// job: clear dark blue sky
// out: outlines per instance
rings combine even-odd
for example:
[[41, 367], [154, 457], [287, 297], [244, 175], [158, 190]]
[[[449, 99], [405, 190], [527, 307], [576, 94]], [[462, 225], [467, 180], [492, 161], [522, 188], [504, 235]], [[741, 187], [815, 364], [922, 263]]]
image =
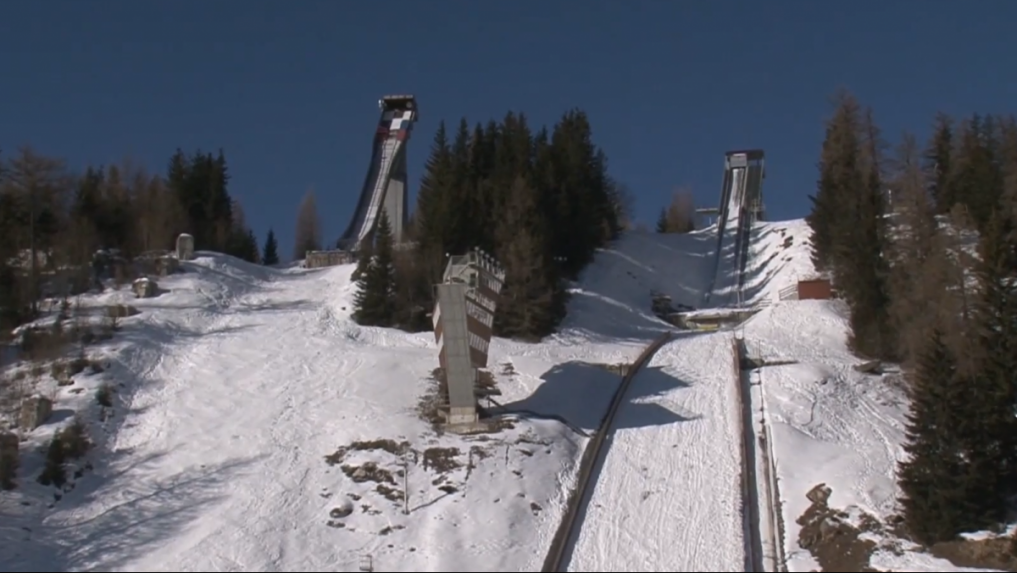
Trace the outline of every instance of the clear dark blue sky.
[[354, 1], [180, 0], [173, 1], [5, 0], [0, 7], [0, 148], [8, 150], [27, 143], [46, 153], [66, 157], [72, 167], [115, 162], [127, 155], [161, 172], [174, 149], [224, 149], [232, 169], [231, 193], [240, 198], [259, 237], [274, 226], [288, 255], [297, 201], [311, 184], [316, 190], [328, 239], [333, 241], [348, 221], [367, 167], [381, 94], [415, 93], [423, 113], [409, 150], [413, 194], [438, 120], [467, 116], [473, 121], [502, 116], [509, 108], [526, 112], [534, 123], [551, 123], [570, 106], [586, 109], [615, 175], [638, 195], [638, 217], [649, 222], [674, 185], [690, 184], [701, 203], [717, 202], [725, 150], [758, 146], [766, 150], [768, 175], [764, 188], [770, 219], [798, 217], [806, 213], [830, 93], [844, 85], [873, 107], [885, 132], [894, 138], [904, 128], [926, 135], [933, 113], [1013, 112], [1017, 98], [1017, 2], [922, 0], [805, 1], [557, 0], [508, 2], [453, 0]]

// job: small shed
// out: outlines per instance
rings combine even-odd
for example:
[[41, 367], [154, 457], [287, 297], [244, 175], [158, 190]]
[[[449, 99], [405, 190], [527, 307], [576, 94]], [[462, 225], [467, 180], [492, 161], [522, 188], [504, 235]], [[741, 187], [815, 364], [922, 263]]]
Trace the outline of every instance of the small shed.
[[798, 297], [801, 300], [816, 299], [824, 300], [832, 298], [833, 290], [829, 279], [817, 278], [816, 279], [800, 280], [798, 283]]

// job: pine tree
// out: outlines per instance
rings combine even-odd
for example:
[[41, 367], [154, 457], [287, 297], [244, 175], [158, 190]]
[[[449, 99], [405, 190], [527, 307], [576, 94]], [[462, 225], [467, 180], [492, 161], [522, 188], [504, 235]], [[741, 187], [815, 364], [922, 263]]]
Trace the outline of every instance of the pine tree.
[[997, 123], [993, 118], [975, 115], [959, 127], [957, 148], [952, 156], [951, 167], [946, 184], [955, 195], [956, 201], [965, 204], [979, 230], [984, 231], [993, 210], [997, 207], [1002, 191], [1003, 178], [997, 156], [999, 147]]
[[545, 239], [548, 229], [546, 218], [535, 209], [537, 202], [534, 189], [528, 185], [523, 177], [517, 177], [512, 187], [504, 223], [500, 231], [502, 248], [499, 257], [506, 269], [506, 279], [494, 325], [497, 333], [501, 336], [529, 339], [539, 339], [551, 333], [564, 308], [564, 293], [558, 284], [557, 275], [548, 251], [548, 244]]
[[387, 215], [383, 209], [380, 214], [374, 237], [375, 241], [368, 260], [364, 262], [357, 280], [358, 290], [355, 296], [353, 318], [359, 325], [388, 327], [393, 325], [397, 311], [395, 303], [395, 274], [392, 231]]
[[1017, 254], [1008, 237], [1015, 223], [998, 210], [992, 214], [979, 243], [979, 258], [975, 269], [978, 285], [978, 295], [973, 315], [978, 354], [976, 372], [972, 379], [971, 398], [964, 407], [978, 428], [970, 434], [971, 461], [982, 483], [980, 515], [986, 522], [999, 522], [1004, 518], [1007, 500], [1017, 493], [1017, 349], [1017, 284], [1015, 266]]
[[243, 259], [249, 262], [257, 264], [262, 264], [261, 255], [256, 236], [252, 229], [247, 229], [245, 234], [243, 255]]
[[940, 330], [936, 327], [927, 339], [920, 353], [910, 389], [911, 404], [907, 420], [904, 449], [909, 458], [898, 464], [898, 477], [904, 521], [911, 534], [919, 541], [928, 544], [952, 539], [961, 531], [978, 529], [979, 521], [971, 519], [970, 503], [979, 493], [967, 477], [971, 474], [964, 442], [957, 434], [967, 421], [961, 407], [965, 399], [963, 383], [958, 377], [955, 359], [946, 348]]
[[279, 263], [278, 251], [278, 247], [275, 235], [274, 234], [274, 230], [270, 228], [266, 237], [262, 253], [262, 264], [269, 266], [275, 265]]
[[822, 145], [816, 194], [808, 197], [814, 206], [806, 219], [812, 231], [812, 260], [817, 269], [821, 271], [833, 270], [836, 265], [835, 245], [846, 243], [854, 214], [854, 198], [860, 196], [865, 183], [861, 169], [860, 145], [860, 106], [856, 99], [847, 92], [841, 92], [837, 97], [838, 105], [826, 127], [826, 134]]
[[668, 225], [667, 210], [665, 207], [661, 207], [657, 221], [656, 226], [656, 232], [661, 234], [668, 233]]
[[938, 214], [948, 214], [957, 200], [956, 196], [948, 182], [948, 178], [951, 172], [951, 163], [953, 151], [953, 136], [952, 121], [947, 115], [940, 113], [935, 117], [934, 130], [925, 155], [925, 168], [929, 191]]
[[449, 228], [451, 221], [451, 196], [455, 184], [452, 157], [443, 121], [437, 129], [428, 159], [425, 164], [418, 194], [415, 215], [418, 231], [418, 247], [421, 254], [446, 252], [451, 242], [451, 235]]
[[882, 180], [883, 161], [881, 137], [869, 111], [862, 112], [854, 99], [845, 95], [828, 128], [821, 165], [820, 187], [809, 222], [813, 229], [814, 259], [818, 267], [832, 271], [833, 281], [850, 306], [850, 346], [856, 353], [875, 358], [894, 359], [898, 345], [889, 314], [889, 267], [885, 256], [887, 252], [887, 236], [885, 228], [885, 203]]

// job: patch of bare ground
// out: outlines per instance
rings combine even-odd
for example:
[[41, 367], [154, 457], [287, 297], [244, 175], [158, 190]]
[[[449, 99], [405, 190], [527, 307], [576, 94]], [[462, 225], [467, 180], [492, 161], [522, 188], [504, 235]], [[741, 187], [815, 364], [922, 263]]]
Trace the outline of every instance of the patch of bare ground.
[[545, 454], [550, 454], [552, 441], [537, 437], [528, 432], [517, 438], [515, 443], [520, 446], [517, 451], [528, 457], [532, 456], [537, 450], [543, 449]]
[[[360, 441], [338, 448], [336, 452], [325, 456], [326, 463], [337, 467], [355, 483], [375, 483], [374, 491], [388, 500], [398, 504], [404, 503], [406, 496], [403, 480], [407, 466], [397, 469], [387, 469], [377, 461], [354, 463], [353, 453], [369, 451], [384, 452], [401, 459], [400, 464], [421, 465], [423, 470], [437, 475], [430, 481], [441, 493], [450, 494], [458, 492], [462, 486], [450, 479], [450, 475], [466, 466], [466, 476], [464, 480], [468, 480], [475, 460], [484, 459], [492, 454], [482, 445], [471, 445], [465, 465], [460, 448], [432, 446], [420, 451], [411, 448], [409, 442], [386, 439], [377, 440]], [[364, 513], [375, 514], [380, 513], [364, 503]], [[488, 441], [478, 436], [477, 441]]]
[[[869, 514], [861, 513], [852, 517], [845, 511], [829, 507], [827, 503], [832, 490], [824, 484], [818, 484], [806, 496], [812, 504], [797, 521], [802, 527], [799, 534], [799, 545], [813, 556], [823, 572], [846, 571], [877, 571], [869, 566], [870, 559], [876, 550], [884, 550], [902, 554], [905, 546], [916, 547], [899, 531], [900, 519], [895, 519], [888, 527]], [[1014, 536], [972, 540], [962, 539], [938, 543], [926, 549], [932, 556], [950, 561], [954, 566], [1017, 572], [1017, 531]], [[873, 536], [880, 542], [872, 541]]]
[[384, 483], [378, 483], [375, 489], [378, 493], [387, 499], [394, 502], [401, 502], [404, 498], [404, 493], [400, 490], [388, 485]]
[[361, 483], [370, 481], [382, 484], [396, 484], [392, 471], [379, 467], [377, 463], [369, 461], [361, 465], [345, 464], [341, 465], [341, 470], [356, 483]]
[[448, 400], [448, 393], [447, 382], [443, 368], [435, 368], [427, 379], [425, 389], [419, 398], [416, 409], [420, 418], [431, 426], [432, 430], [441, 435], [443, 431], [442, 426], [444, 419], [445, 410]]
[[477, 385], [482, 389], [497, 389], [497, 383], [493, 373], [487, 370], [482, 369], [478, 371], [478, 380]]
[[457, 459], [461, 452], [458, 448], [452, 447], [431, 447], [423, 451], [423, 466], [425, 470], [432, 469], [440, 474], [446, 474], [460, 468], [464, 465]]
[[1017, 572], [1017, 530], [1013, 536], [973, 540], [960, 540], [937, 543], [930, 548], [930, 553], [939, 558], [944, 559], [960, 567], [978, 568]]
[[334, 453], [325, 456], [326, 463], [332, 466], [341, 464], [350, 452], [361, 451], [384, 451], [396, 456], [400, 456], [412, 450], [408, 441], [397, 442], [390, 439], [375, 439], [377, 440], [355, 441], [348, 445], [339, 447]]
[[869, 572], [876, 571], [869, 566], [870, 559], [877, 547], [876, 543], [870, 540], [861, 538], [863, 533], [881, 531], [882, 527], [878, 520], [867, 515], [863, 515], [858, 526], [849, 522], [850, 516], [845, 512], [829, 507], [827, 503], [832, 490], [824, 484], [819, 484], [806, 494], [812, 505], [796, 520], [801, 527], [799, 534], [799, 545], [810, 553], [820, 566], [820, 571], [828, 572], [847, 571]]

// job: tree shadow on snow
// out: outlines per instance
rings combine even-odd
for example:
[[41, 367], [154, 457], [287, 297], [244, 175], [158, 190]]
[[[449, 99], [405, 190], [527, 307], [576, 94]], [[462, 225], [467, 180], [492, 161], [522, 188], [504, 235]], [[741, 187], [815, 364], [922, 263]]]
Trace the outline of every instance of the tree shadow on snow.
[[74, 410], [66, 408], [59, 408], [53, 410], [50, 415], [46, 420], [45, 424], [50, 425], [57, 425], [66, 420], [73, 418], [75, 414]]
[[[153, 455], [138, 461], [114, 476], [86, 476], [79, 487], [65, 495], [54, 511], [63, 510], [44, 520], [37, 519], [5, 524], [0, 558], [7, 572], [37, 571], [112, 570], [125, 566], [130, 561], [158, 547], [206, 511], [208, 505], [227, 495], [231, 478], [239, 471], [259, 458], [233, 459], [214, 466], [185, 469], [172, 476], [141, 480], [129, 474], [161, 456]], [[99, 511], [89, 517], [75, 518], [74, 514], [87, 515], [81, 508], [93, 503]], [[105, 505], [115, 499], [115, 504]]]
[[[622, 378], [601, 366], [583, 362], [575, 361], [557, 365], [542, 376], [543, 383], [529, 397], [506, 404], [495, 410], [494, 414], [515, 413], [527, 417], [556, 419], [575, 429], [591, 432], [600, 428]], [[686, 382], [677, 379], [658, 368], [644, 368], [635, 377], [626, 391], [612, 426], [612, 430], [664, 425], [682, 421], [687, 418], [658, 404], [638, 401], [688, 386]]]
[[[569, 303], [569, 316], [563, 326], [586, 332], [603, 340], [614, 339], [649, 340], [674, 327], [652, 312], [652, 291], [670, 296], [674, 307], [699, 307], [702, 301], [703, 289], [708, 282], [707, 276], [713, 272], [713, 253], [709, 248], [711, 238], [706, 235], [645, 235], [630, 238], [627, 247], [601, 249], [597, 254], [598, 262], [591, 266], [580, 283], [601, 284], [600, 289], [581, 287], [572, 293]], [[667, 239], [681, 238], [685, 250], [667, 244]], [[641, 260], [637, 260], [625, 252], [627, 250], [639, 251]]]
[[189, 328], [175, 323], [164, 323], [152, 326], [146, 325], [139, 328], [123, 328], [114, 335], [114, 340], [118, 342], [127, 342], [135, 344], [144, 344], [173, 345], [181, 339], [206, 339], [212, 337], [236, 334], [253, 329], [256, 325], [237, 325], [225, 326], [208, 330]]
[[657, 338], [666, 331], [674, 330], [674, 326], [653, 315], [650, 309], [650, 298], [648, 290], [645, 307], [633, 308], [607, 298], [599, 293], [586, 291], [571, 293], [569, 303], [568, 316], [563, 324], [562, 330], [578, 330], [584, 334], [584, 339], [594, 342], [603, 342], [624, 340], [645, 341]]
[[770, 280], [779, 270], [779, 265], [773, 265], [773, 259], [783, 251], [774, 253], [764, 260], [760, 259], [765, 252], [757, 247], [759, 241], [775, 231], [771, 228], [756, 228], [750, 229], [748, 243], [748, 252], [743, 268], [734, 268], [734, 261], [736, 257], [736, 247], [733, 233], [725, 240], [721, 250], [717, 252], [715, 277], [707, 291], [710, 295], [709, 300], [705, 305], [712, 307], [733, 306], [737, 304], [737, 288], [739, 276], [744, 271], [742, 278], [742, 301], [750, 301], [756, 298], [768, 284]]

